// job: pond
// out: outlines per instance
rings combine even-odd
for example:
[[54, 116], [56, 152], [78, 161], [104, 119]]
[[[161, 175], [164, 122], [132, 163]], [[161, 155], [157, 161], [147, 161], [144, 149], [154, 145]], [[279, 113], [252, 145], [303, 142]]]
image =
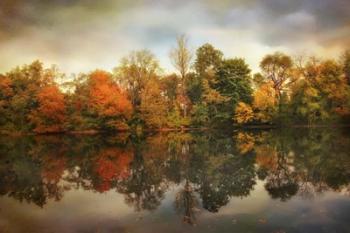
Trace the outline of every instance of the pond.
[[0, 233], [14, 233], [22, 232], [31, 233], [76, 233], [143, 232], [147, 233], [164, 232], [270, 232], [274, 233], [307, 232], [350, 232], [350, 129], [342, 128], [331, 129], [327, 128], [298, 128], [294, 129], [234, 131], [229, 133], [209, 132], [199, 132], [183, 133], [178, 132], [156, 133], [141, 137], [126, 134], [110, 135], [66, 135], [54, 136], [0, 137]]

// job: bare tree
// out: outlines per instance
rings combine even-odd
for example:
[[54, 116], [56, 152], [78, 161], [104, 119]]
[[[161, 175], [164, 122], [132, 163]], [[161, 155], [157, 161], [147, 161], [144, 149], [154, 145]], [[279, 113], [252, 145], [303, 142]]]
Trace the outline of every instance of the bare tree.
[[180, 74], [182, 80], [184, 81], [188, 72], [190, 68], [191, 62], [193, 56], [192, 53], [188, 47], [188, 40], [186, 36], [184, 35], [180, 35], [182, 36], [177, 37], [177, 47], [173, 48], [170, 52], [170, 58], [174, 66]]
[[170, 58], [173, 64], [176, 69], [180, 74], [181, 82], [181, 90], [180, 88], [182, 102], [182, 106], [184, 113], [185, 118], [187, 114], [187, 112], [188, 103], [186, 96], [186, 77], [188, 72], [190, 68], [192, 57], [192, 53], [188, 47], [188, 40], [186, 36], [184, 35], [180, 35], [182, 36], [177, 37], [177, 46], [170, 51]]

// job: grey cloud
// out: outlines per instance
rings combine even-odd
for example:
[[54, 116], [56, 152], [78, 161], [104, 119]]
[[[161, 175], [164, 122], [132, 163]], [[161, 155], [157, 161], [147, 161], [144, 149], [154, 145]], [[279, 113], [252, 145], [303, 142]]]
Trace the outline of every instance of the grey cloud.
[[[297, 47], [302, 47], [305, 40], [312, 40], [315, 47], [324, 46], [348, 46], [350, 42], [349, 26], [350, 22], [350, 0], [208, 0], [69, 0], [0, 0], [0, 52], [2, 56], [0, 63], [0, 71], [6, 70], [9, 66], [33, 57], [47, 59], [72, 70], [70, 64], [80, 64], [76, 67], [89, 67], [93, 65], [107, 67], [130, 49], [138, 49], [142, 47], [153, 49], [163, 58], [173, 44], [177, 35], [185, 33], [191, 34], [193, 42], [205, 41], [218, 35], [228, 37], [225, 41], [230, 41], [231, 37], [240, 37], [243, 30], [245, 36], [251, 36], [250, 40], [254, 42], [254, 46], [266, 46], [271, 48], [288, 47], [292, 50]], [[228, 33], [212, 34], [214, 30]], [[227, 45], [216, 45], [225, 49]], [[201, 31], [199, 35], [195, 35], [195, 31]], [[241, 46], [237, 44], [230, 46]]]
[[[257, 3], [253, 11], [255, 14], [249, 14], [246, 18], [242, 17], [240, 21], [247, 21], [251, 23], [249, 26], [258, 33], [264, 43], [271, 45], [289, 45], [292, 43], [302, 43], [305, 38], [313, 38], [316, 43], [323, 43], [322, 37], [326, 34], [336, 34], [340, 29], [347, 28], [350, 24], [350, 18], [349, 14], [350, 10], [350, 2], [346, 0], [326, 0], [322, 1], [316, 0], [297, 0], [291, 1], [269, 0], [264, 0]], [[342, 40], [336, 40], [344, 45], [349, 42], [349, 38], [345, 38]], [[252, 19], [248, 17], [254, 18], [257, 23], [252, 22]]]

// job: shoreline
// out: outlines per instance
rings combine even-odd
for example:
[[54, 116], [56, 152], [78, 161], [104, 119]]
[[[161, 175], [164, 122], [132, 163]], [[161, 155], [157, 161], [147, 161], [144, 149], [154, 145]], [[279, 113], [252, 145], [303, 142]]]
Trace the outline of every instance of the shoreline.
[[350, 124], [314, 124], [310, 125], [304, 124], [293, 124], [289, 125], [246, 125], [242, 126], [234, 125], [234, 128], [237, 129], [273, 129], [292, 128], [345, 128], [350, 127]]
[[[27, 136], [62, 135], [92, 135], [103, 134], [126, 133], [134, 133], [134, 131], [128, 130], [100, 131], [102, 130], [73, 130], [71, 131], [49, 132], [44, 133], [26, 132], [16, 132], [0, 131], [0, 136], [10, 136], [14, 137]], [[232, 128], [234, 130], [240, 129], [244, 130], [251, 129], [257, 129], [266, 130], [272, 129], [295, 128], [346, 128], [350, 127], [350, 124], [314, 124], [310, 125], [302, 124], [295, 124], [293, 125], [242, 125], [244, 126], [233, 125]], [[204, 131], [215, 130], [213, 131], [223, 130], [227, 130], [227, 128], [220, 128], [198, 127], [185, 127], [181, 128], [157, 128], [159, 129], [153, 128], [143, 129], [142, 132], [149, 133], [174, 132]]]
[[[32, 136], [51, 135], [91, 135], [104, 134], [125, 133], [133, 133], [136, 131], [128, 130], [116, 130], [112, 131], [94, 130], [74, 130], [72, 131], [48, 132], [43, 133], [27, 132], [16, 132], [0, 131], [0, 135], [7, 136], [19, 137], [22, 136]], [[148, 129], [144, 129], [141, 131], [146, 133], [159, 132], [179, 132], [198, 131], [206, 131], [211, 129], [207, 127], [200, 128], [196, 127], [187, 127], [185, 128], [170, 128]]]

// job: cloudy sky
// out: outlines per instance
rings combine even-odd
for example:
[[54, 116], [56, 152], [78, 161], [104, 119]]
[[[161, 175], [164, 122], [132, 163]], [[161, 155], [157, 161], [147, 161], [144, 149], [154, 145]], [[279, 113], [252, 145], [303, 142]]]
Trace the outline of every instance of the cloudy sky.
[[117, 65], [120, 59], [131, 51], [145, 48], [149, 49], [155, 54], [166, 71], [173, 71], [168, 56], [170, 48], [174, 46], [177, 35], [186, 34], [189, 38], [190, 47], [194, 50], [207, 41], [223, 51], [226, 57], [244, 57], [254, 71], [258, 70], [258, 64], [263, 55], [279, 50], [294, 55], [299, 53], [333, 57], [337, 57], [346, 47], [350, 49], [350, 0], [97, 0], [0, 0], [0, 72], [5, 72], [17, 65], [28, 63], [36, 59], [42, 60], [46, 65], [57, 64], [62, 71], [69, 73], [85, 72], [98, 68], [110, 70]]

